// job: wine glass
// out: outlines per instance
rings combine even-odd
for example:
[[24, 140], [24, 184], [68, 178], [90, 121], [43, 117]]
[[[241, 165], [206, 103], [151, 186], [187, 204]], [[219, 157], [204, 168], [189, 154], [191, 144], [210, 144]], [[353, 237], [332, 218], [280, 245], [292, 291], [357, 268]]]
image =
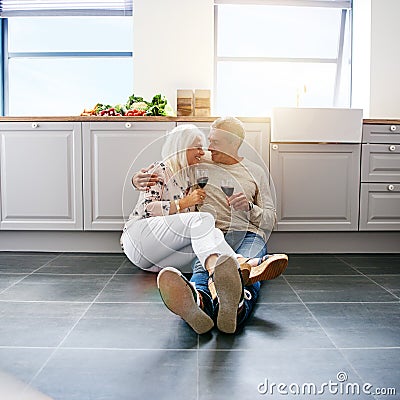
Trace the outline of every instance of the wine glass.
[[234, 183], [233, 179], [227, 178], [229, 179], [222, 179], [221, 182], [220, 186], [222, 190], [225, 194], [228, 197], [232, 196], [232, 195], [234, 191]]
[[196, 181], [199, 187], [203, 189], [207, 184], [208, 182], [208, 170], [204, 168], [196, 168], [195, 172], [196, 176]]

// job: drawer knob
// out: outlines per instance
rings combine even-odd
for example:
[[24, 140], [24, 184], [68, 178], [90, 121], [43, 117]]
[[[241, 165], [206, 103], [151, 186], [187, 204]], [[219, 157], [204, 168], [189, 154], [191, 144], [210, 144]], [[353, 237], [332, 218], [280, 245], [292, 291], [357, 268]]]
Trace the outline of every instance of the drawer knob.
[[273, 150], [277, 150], [279, 147], [277, 144], [273, 144], [272, 147]]
[[395, 186], [393, 184], [389, 184], [391, 185], [388, 185], [387, 189], [390, 191], [394, 191], [395, 190]]
[[394, 145], [390, 145], [389, 148], [390, 151], [395, 151], [396, 150], [396, 146]]
[[34, 123], [33, 122], [31, 126], [33, 127], [31, 128], [36, 128], [40, 125], [39, 124], [35, 122]]
[[397, 129], [396, 125], [391, 125], [390, 127], [390, 131], [395, 132]]
[[125, 128], [131, 128], [132, 124], [130, 122], [126, 122], [125, 124]]

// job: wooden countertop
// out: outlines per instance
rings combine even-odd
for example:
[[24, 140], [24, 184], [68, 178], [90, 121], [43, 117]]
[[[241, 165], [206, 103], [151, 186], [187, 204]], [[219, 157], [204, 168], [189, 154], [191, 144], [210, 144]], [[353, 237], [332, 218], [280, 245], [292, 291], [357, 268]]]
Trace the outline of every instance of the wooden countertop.
[[[136, 122], [197, 122], [211, 123], [219, 117], [198, 117], [194, 116], [180, 117], [147, 116], [133, 117], [119, 116], [115, 117], [109, 116], [5, 116], [0, 118], [0, 122], [81, 122], [97, 122], [106, 121], [123, 122], [127, 121]], [[363, 124], [400, 124], [400, 119], [363, 119]], [[267, 117], [237, 117], [244, 122], [249, 122], [270, 123], [272, 118]]]
[[[219, 117], [198, 117], [194, 116], [182, 117], [146, 116], [133, 117], [121, 116], [5, 116], [0, 118], [0, 122], [34, 122], [32, 121], [41, 122], [97, 122], [106, 121], [123, 122], [127, 121], [136, 122], [200, 122], [210, 123], [216, 120]], [[270, 118], [264, 117], [237, 117], [244, 122], [259, 122], [261, 123], [270, 122]]]
[[363, 122], [365, 124], [400, 124], [400, 119], [364, 119]]

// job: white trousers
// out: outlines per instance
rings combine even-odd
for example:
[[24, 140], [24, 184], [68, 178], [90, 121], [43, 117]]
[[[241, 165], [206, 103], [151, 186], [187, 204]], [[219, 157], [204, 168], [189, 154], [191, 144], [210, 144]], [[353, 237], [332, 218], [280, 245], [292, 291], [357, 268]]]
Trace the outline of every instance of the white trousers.
[[125, 254], [133, 264], [148, 271], [157, 272], [163, 268], [169, 266], [180, 268], [185, 266], [197, 256], [204, 267], [207, 257], [211, 254], [223, 254], [235, 257], [235, 253], [225, 240], [222, 232], [215, 227], [215, 220], [211, 214], [202, 212], [190, 212], [128, 221], [125, 225], [121, 240]]

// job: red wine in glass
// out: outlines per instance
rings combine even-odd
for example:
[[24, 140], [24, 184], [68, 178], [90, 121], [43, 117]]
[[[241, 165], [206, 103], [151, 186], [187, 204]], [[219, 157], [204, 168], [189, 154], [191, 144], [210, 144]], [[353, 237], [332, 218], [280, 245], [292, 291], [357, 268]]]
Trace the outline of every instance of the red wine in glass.
[[222, 180], [221, 181], [220, 186], [222, 190], [225, 194], [228, 197], [232, 196], [232, 195], [234, 191], [234, 183], [233, 179], [224, 179]]
[[197, 183], [200, 188], [203, 188], [207, 185], [208, 181], [208, 177], [201, 177], [197, 179]]
[[207, 184], [208, 182], [208, 170], [206, 169], [201, 168], [197, 168], [195, 172], [196, 174], [196, 181], [199, 187], [203, 189]]
[[233, 196], [232, 195], [234, 191], [234, 187], [232, 186], [222, 186], [221, 184], [221, 188], [223, 192], [224, 192], [227, 197]]

